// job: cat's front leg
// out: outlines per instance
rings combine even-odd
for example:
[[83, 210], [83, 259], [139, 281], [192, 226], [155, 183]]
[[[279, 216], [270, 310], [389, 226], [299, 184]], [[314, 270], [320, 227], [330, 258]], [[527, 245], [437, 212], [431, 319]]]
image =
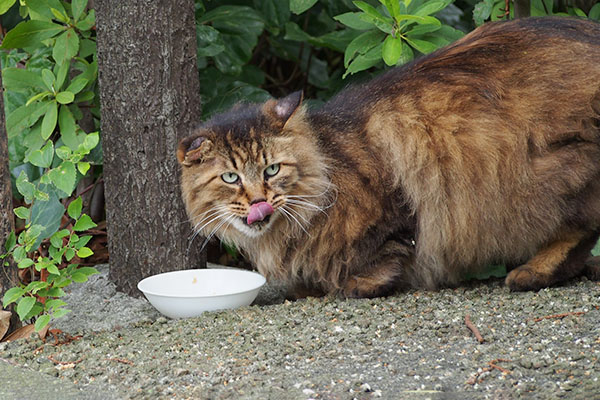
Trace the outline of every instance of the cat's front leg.
[[397, 290], [406, 286], [406, 271], [408, 267], [413, 261], [413, 245], [409, 242], [389, 240], [382, 246], [375, 260], [363, 266], [362, 270], [358, 273], [349, 277], [342, 288], [341, 294], [346, 297], [370, 298], [390, 295]]

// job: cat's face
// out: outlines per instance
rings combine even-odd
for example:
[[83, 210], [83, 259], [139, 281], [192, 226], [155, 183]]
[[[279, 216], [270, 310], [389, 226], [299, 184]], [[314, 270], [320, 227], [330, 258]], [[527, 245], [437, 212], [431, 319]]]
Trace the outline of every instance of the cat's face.
[[256, 238], [287, 224], [305, 229], [311, 214], [318, 211], [318, 196], [323, 195], [328, 183], [325, 164], [316, 139], [310, 131], [300, 108], [301, 94], [297, 93], [278, 101], [273, 100], [261, 105], [244, 105], [213, 118], [180, 143], [178, 158], [182, 166], [182, 191], [187, 210], [196, 231], [208, 237], [216, 233], [219, 237], [236, 243], [241, 238]]

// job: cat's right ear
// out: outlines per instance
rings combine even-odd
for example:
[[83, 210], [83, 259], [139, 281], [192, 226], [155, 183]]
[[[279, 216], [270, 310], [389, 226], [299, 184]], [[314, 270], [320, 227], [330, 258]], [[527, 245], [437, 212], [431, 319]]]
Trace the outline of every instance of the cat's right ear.
[[202, 136], [191, 136], [183, 139], [179, 144], [177, 152], [177, 158], [180, 164], [185, 166], [189, 166], [197, 162], [202, 162], [206, 155], [212, 148], [212, 142], [204, 137]]
[[266, 102], [263, 109], [267, 115], [270, 115], [275, 123], [281, 127], [284, 127], [285, 125], [301, 106], [303, 98], [303, 91], [297, 91], [283, 98], [276, 100], [270, 100]]

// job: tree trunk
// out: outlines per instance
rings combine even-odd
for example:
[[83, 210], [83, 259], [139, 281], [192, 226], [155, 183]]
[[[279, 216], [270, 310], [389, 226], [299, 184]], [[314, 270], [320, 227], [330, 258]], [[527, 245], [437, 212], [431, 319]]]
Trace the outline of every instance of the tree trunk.
[[530, 16], [530, 0], [514, 0], [514, 17], [515, 19], [520, 18], [524, 18]]
[[[8, 141], [5, 123], [5, 115], [3, 99], [2, 79], [0, 73], [0, 254], [5, 253], [5, 242], [10, 232], [14, 230], [14, 220], [11, 183], [9, 166], [8, 145]], [[3, 260], [9, 262], [9, 266], [5, 267], [2, 262], [0, 265], [0, 297], [0, 305], [5, 292], [12, 287], [16, 286], [19, 281], [17, 273], [17, 269], [13, 263], [8, 260]], [[13, 312], [10, 322], [8, 333], [13, 331], [21, 325], [16, 312]], [[14, 311], [14, 304], [8, 307], [8, 311]]]
[[194, 13], [194, 2], [190, 0], [127, 2], [119, 0], [97, 2], [97, 31], [105, 189], [110, 259], [110, 279], [117, 285], [117, 289], [131, 295], [139, 295], [136, 285], [139, 280], [150, 275], [173, 270], [205, 267], [205, 254], [200, 254], [198, 246], [188, 247], [191, 230], [181, 199], [179, 185], [179, 170], [175, 155], [179, 139], [186, 136], [200, 120], [199, 84], [196, 59], [196, 43]]

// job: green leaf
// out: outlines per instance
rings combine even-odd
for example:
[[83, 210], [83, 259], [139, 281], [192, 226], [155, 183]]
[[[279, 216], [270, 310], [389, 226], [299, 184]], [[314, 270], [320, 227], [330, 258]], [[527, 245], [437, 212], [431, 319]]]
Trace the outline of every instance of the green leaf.
[[600, 20], [600, 3], [597, 3], [591, 8], [588, 14], [588, 18], [595, 20]]
[[42, 75], [42, 79], [47, 89], [53, 92], [54, 92], [55, 88], [54, 86], [56, 79], [52, 71], [51, 70], [46, 68], [42, 70], [41, 75]]
[[26, 0], [27, 7], [39, 18], [31, 18], [36, 19], [42, 18], [48, 21], [52, 20], [56, 15], [52, 12], [52, 8], [64, 15], [66, 15], [65, 9], [62, 5], [59, 0]]
[[17, 0], [0, 0], [0, 15], [4, 14], [13, 6], [16, 1]]
[[76, 23], [75, 27], [81, 31], [87, 31], [91, 29], [95, 24], [95, 10], [91, 9], [88, 13], [85, 18], [84, 18], [80, 21]]
[[32, 224], [37, 224], [43, 227], [43, 230], [33, 247], [37, 248], [42, 240], [54, 234], [60, 227], [61, 219], [64, 214], [64, 207], [55, 193], [48, 193], [53, 186], [47, 185], [40, 185], [41, 189], [46, 191], [48, 200], [39, 200], [35, 202], [31, 208], [31, 218]]
[[85, 176], [87, 173], [90, 167], [90, 163], [88, 162], [78, 162], [77, 164], [77, 168], [81, 174]]
[[61, 248], [63, 244], [63, 240], [62, 239], [70, 234], [70, 233], [66, 228], [55, 233], [50, 237], [50, 241], [52, 245], [56, 248]]
[[438, 12], [448, 6], [453, 0], [447, 0], [445, 1], [429, 1], [422, 5], [413, 12], [412, 13], [413, 15], [422, 16], [426, 16], [434, 14]]
[[99, 141], [99, 136], [98, 132], [93, 132], [91, 133], [86, 135], [84, 141], [82, 145], [84, 149], [90, 151], [96, 147], [98, 145]]
[[75, 272], [71, 274], [71, 279], [75, 282], [82, 283], [87, 281], [88, 280], [87, 276], [79, 272]]
[[402, 41], [400, 37], [395, 38], [390, 35], [385, 39], [382, 50], [382, 57], [385, 63], [389, 66], [396, 65], [402, 54]]
[[[90, 256], [93, 255], [93, 251], [89, 248], [87, 247], [83, 247], [77, 251], [77, 256], [81, 258], [85, 258]], [[75, 280], [72, 274], [72, 279]]]
[[89, 229], [93, 228], [97, 226], [88, 215], [84, 214], [83, 214], [80, 219], [79, 218], [73, 228], [74, 231], [85, 231]]
[[41, 89], [45, 88], [44, 84], [39, 74], [22, 68], [6, 68], [2, 70], [2, 79], [4, 87], [11, 90], [30, 89], [32, 88], [37, 89]]
[[46, 113], [47, 108], [50, 106], [50, 102], [35, 102], [28, 105], [21, 106], [16, 109], [7, 116], [6, 123], [7, 134], [9, 139], [19, 135], [25, 129], [34, 125], [42, 115]]
[[291, 14], [289, 1], [281, 0], [254, 0], [253, 3], [255, 9], [261, 13], [264, 18], [266, 24], [266, 28], [275, 36], [279, 35], [280, 31], [290, 19]]
[[381, 2], [387, 9], [389, 13], [393, 18], [401, 14], [400, 3], [400, 1], [396, 0], [380, 0], [380, 4]]
[[57, 64], [63, 64], [69, 61], [76, 56], [79, 50], [79, 37], [76, 32], [72, 29], [68, 29], [63, 33], [56, 38], [55, 44], [53, 50], [53, 57]]
[[420, 16], [405, 14], [397, 16], [398, 22], [407, 21], [411, 23], [416, 23], [422, 25], [432, 25], [441, 26], [441, 22], [437, 18], [429, 16]]
[[71, 4], [73, 17], [75, 21], [78, 21], [81, 16], [85, 10], [86, 6], [87, 6], [88, 0], [72, 0]]
[[5, 293], [3, 297], [3, 307], [5, 308], [10, 304], [14, 302], [25, 294], [25, 292], [22, 288], [18, 287], [15, 287], [8, 289]]
[[41, 93], [39, 93], [37, 94], [28, 99], [28, 100], [25, 105], [28, 106], [32, 103], [39, 100], [43, 100], [44, 98], [49, 96], [53, 94], [49, 91], [45, 91]]
[[32, 259], [28, 258], [23, 258], [17, 265], [17, 266], [19, 269], [23, 269], [28, 268], [34, 264], [34, 262]]
[[21, 171], [16, 181], [16, 186], [20, 194], [24, 196], [27, 203], [31, 203], [33, 199], [35, 190], [35, 186], [29, 181], [27, 175], [25, 171]]
[[366, 30], [371, 29], [375, 27], [371, 22], [365, 21], [359, 17], [363, 13], [356, 12], [346, 12], [348, 13], [341, 14], [332, 18], [338, 21], [343, 24], [353, 29], [360, 30]]
[[404, 34], [406, 36], [413, 37], [421, 35], [428, 33], [437, 31], [441, 29], [441, 25], [431, 24], [424, 24], [422, 25], [417, 25], [415, 26], [409, 31]]
[[55, 152], [58, 157], [63, 160], [67, 160], [71, 157], [72, 153], [71, 149], [69, 147], [65, 146], [61, 146], [61, 147], [55, 149]]
[[52, 141], [48, 141], [45, 146], [43, 146], [41, 150], [37, 150], [30, 153], [28, 160], [33, 165], [44, 168], [49, 168], [52, 162], [54, 155], [54, 147]]
[[60, 273], [60, 272], [56, 265], [52, 264], [48, 264], [46, 268], [47, 270], [50, 274], [59, 275]]
[[11, 231], [8, 236], [5, 243], [5, 248], [6, 252], [10, 252], [16, 244], [16, 235], [14, 231]]
[[476, 4], [473, 10], [473, 19], [476, 25], [479, 26], [483, 24], [485, 20], [487, 20], [491, 15], [494, 4], [494, 0], [483, 0]]
[[69, 261], [75, 256], [75, 252], [74, 250], [69, 248], [69, 249], [66, 250], [65, 255], [66, 260]]
[[353, 74], [367, 69], [377, 64], [381, 59], [381, 55], [383, 43], [380, 43], [364, 54], [359, 54], [350, 64], [347, 69], [342, 78], [344, 78], [349, 74]]
[[291, 0], [289, 1], [290, 7], [290, 11], [295, 14], [299, 15], [306, 11], [316, 4], [317, 0]]
[[35, 323], [35, 332], [39, 332], [49, 324], [51, 318], [49, 314], [45, 314], [38, 317]]
[[75, 243], [73, 243], [74, 247], [77, 249], [79, 249], [83, 247], [92, 239], [92, 235], [84, 235]]
[[417, 39], [407, 38], [406, 37], [406, 41], [414, 48], [420, 52], [424, 54], [428, 54], [436, 50], [437, 50], [438, 46], [436, 44], [426, 41]]
[[61, 64], [57, 63], [54, 68], [54, 72], [56, 76], [56, 80], [54, 86], [55, 92], [60, 91], [64, 83], [68, 73], [69, 72], [71, 63], [70, 62], [66, 62]]
[[[22, 259], [26, 258], [27, 253], [24, 246], [19, 246], [15, 248], [13, 252], [13, 258], [17, 263], [21, 261]], [[25, 236], [25, 232], [23, 232], [22, 235]]]
[[48, 109], [42, 121], [41, 130], [41, 135], [43, 139], [47, 140], [51, 136], [54, 131], [57, 122], [58, 106], [56, 102], [51, 101]]
[[92, 267], [79, 267], [76, 271], [83, 274], [88, 277], [92, 275], [99, 274], [99, 272], [96, 268]]
[[63, 91], [56, 94], [56, 101], [62, 104], [67, 104], [72, 103], [75, 97], [73, 93], [67, 91]]
[[27, 315], [31, 310], [36, 302], [36, 298], [28, 296], [23, 298], [19, 302], [17, 306], [16, 311], [19, 316], [20, 320], [24, 320]]
[[347, 68], [349, 65], [351, 60], [358, 54], [364, 54], [374, 47], [378, 45], [383, 39], [385, 35], [381, 32], [376, 30], [365, 32], [357, 37], [350, 43], [346, 49], [344, 57], [344, 64]]
[[70, 312], [72, 311], [70, 310], [61, 308], [53, 312], [53, 317], [57, 319], [60, 318]]
[[90, 80], [84, 77], [77, 77], [70, 83], [65, 92], [69, 92], [75, 94], [79, 93], [82, 90], [86, 87]]
[[40, 290], [47, 288], [50, 284], [48, 282], [40, 281], [33, 281], [28, 284], [25, 288], [24, 291], [33, 294], [35, 294]]
[[59, 166], [49, 171], [48, 175], [52, 183], [59, 189], [66, 194], [70, 195], [74, 189], [76, 177], [76, 172], [75, 167], [73, 163], [68, 161], [63, 161]]
[[65, 29], [63, 25], [57, 24], [51, 22], [36, 20], [28, 20], [20, 23], [6, 34], [0, 48], [4, 49], [23, 48], [33, 46], [39, 46], [43, 40], [48, 39], [54, 36]]
[[60, 107], [58, 119], [59, 126], [62, 140], [70, 149], [77, 149], [83, 141], [82, 135], [78, 135], [76, 131], [77, 125], [69, 107], [62, 105]]
[[82, 198], [78, 196], [75, 200], [71, 201], [71, 202], [68, 207], [67, 210], [68, 215], [73, 219], [77, 220], [81, 215], [82, 207]]
[[30, 209], [22, 206], [14, 209], [13, 211], [17, 217], [18, 217], [23, 220], [28, 220], [30, 216]]

